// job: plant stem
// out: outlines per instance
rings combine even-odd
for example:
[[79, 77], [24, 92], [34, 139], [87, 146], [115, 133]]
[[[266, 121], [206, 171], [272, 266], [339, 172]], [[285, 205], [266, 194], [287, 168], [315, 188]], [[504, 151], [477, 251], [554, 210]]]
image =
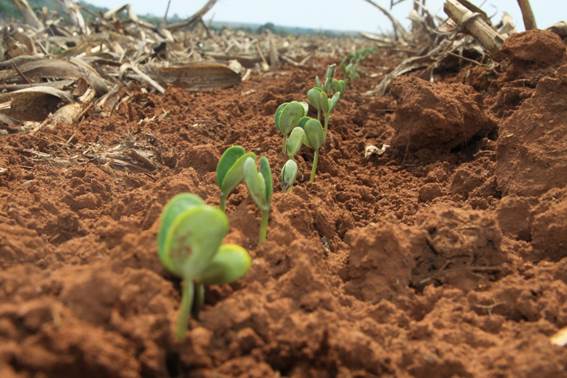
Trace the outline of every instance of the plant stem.
[[226, 196], [222, 194], [221, 193], [220, 202], [220, 209], [224, 212], [226, 212]]
[[282, 151], [284, 155], [287, 155], [287, 143], [288, 137], [286, 136], [284, 136], [283, 140]]
[[204, 304], [205, 296], [204, 286], [203, 284], [195, 283], [194, 286], [194, 303], [192, 311], [192, 315], [196, 318], [198, 318], [199, 312], [201, 308]]
[[329, 121], [330, 115], [331, 114], [325, 113], [324, 114], [324, 135], [325, 139], [326, 139], [328, 128]]
[[319, 150], [316, 150], [314, 154], [311, 173], [310, 178], [310, 182], [314, 182], [316, 176], [318, 163], [319, 157]]
[[188, 323], [193, 303], [194, 293], [194, 282], [190, 279], [184, 279], [182, 282], [182, 298], [177, 318], [176, 325], [176, 329], [175, 334], [177, 341], [184, 341], [188, 327]]
[[259, 233], [259, 244], [263, 242], [267, 239], [267, 234], [269, 222], [269, 217], [270, 213], [269, 209], [267, 210], [262, 210], [262, 215]]

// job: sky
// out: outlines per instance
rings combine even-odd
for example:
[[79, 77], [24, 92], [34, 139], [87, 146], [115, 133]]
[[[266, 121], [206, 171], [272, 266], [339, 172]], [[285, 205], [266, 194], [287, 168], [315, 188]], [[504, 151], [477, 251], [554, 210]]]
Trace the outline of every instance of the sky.
[[[271, 22], [281, 25], [307, 27], [318, 29], [327, 29], [374, 32], [389, 31], [391, 27], [387, 19], [369, 4], [361, 0], [219, 0], [213, 9], [206, 15], [205, 19], [212, 18], [217, 21], [247, 22], [260, 24]], [[545, 28], [559, 21], [567, 19], [567, 5], [565, 0], [537, 0], [531, 1], [539, 28]], [[86, 0], [93, 4], [110, 8], [121, 5], [127, 2], [131, 4], [137, 14], [144, 14], [148, 13], [161, 16], [165, 11], [167, 0]], [[480, 0], [472, 2], [483, 4], [483, 9], [490, 15], [495, 15], [498, 21], [501, 17], [502, 11], [506, 11], [513, 16], [518, 30], [523, 30], [522, 18], [516, 0]], [[182, 17], [191, 15], [204, 4], [207, 0], [172, 0], [170, 11], [170, 15], [177, 14]], [[393, 13], [403, 23], [408, 24], [407, 18], [412, 1], [408, 0], [395, 7]], [[442, 8], [443, 0], [427, 0], [428, 8], [432, 13], [444, 15]], [[390, 0], [374, 0], [380, 5], [389, 5]]]

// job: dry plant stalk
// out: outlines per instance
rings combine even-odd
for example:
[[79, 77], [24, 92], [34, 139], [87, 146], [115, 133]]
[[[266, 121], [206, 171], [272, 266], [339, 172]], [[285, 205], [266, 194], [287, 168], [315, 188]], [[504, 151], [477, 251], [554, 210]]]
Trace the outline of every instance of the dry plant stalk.
[[446, 0], [444, 6], [444, 10], [447, 14], [457, 25], [461, 26], [469, 32], [472, 36], [476, 38], [483, 47], [492, 55], [496, 55], [502, 46], [503, 40], [499, 33], [488, 24], [480, 13], [473, 12], [466, 6], [462, 3], [468, 3], [468, 0]]
[[59, 1], [69, 14], [72, 21], [75, 26], [78, 27], [82, 34], [86, 35], [90, 33], [90, 32], [83, 17], [79, 6], [76, 1], [72, 0], [59, 0]]
[[173, 32], [184, 28], [189, 27], [201, 20], [204, 15], [215, 5], [218, 0], [208, 0], [206, 4], [194, 14], [186, 20], [168, 25], [167, 29]]
[[394, 36], [395, 40], [397, 41], [401, 39], [407, 41], [408, 39], [407, 33], [402, 24], [389, 12], [383, 7], [371, 0], [364, 0], [376, 8], [388, 18], [392, 24], [393, 28]]
[[15, 5], [23, 15], [25, 22], [34, 28], [38, 29], [42, 29], [43, 25], [36, 15], [31, 7], [27, 1], [28, 0], [12, 0]]
[[522, 13], [524, 25], [526, 30], [530, 30], [538, 28], [537, 27], [537, 26], [534, 14], [530, 3], [529, 0], [518, 0], [518, 3]]

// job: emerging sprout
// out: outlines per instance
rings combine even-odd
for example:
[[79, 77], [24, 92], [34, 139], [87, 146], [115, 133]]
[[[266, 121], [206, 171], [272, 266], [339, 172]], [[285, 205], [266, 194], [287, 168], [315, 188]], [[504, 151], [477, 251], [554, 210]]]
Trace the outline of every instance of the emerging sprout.
[[358, 69], [356, 64], [352, 63], [345, 64], [342, 68], [343, 73], [345, 76], [349, 81], [353, 81], [359, 78], [360, 76], [358, 72]]
[[298, 165], [294, 160], [290, 159], [284, 165], [282, 169], [280, 179], [283, 192], [284, 191], [291, 191], [294, 184], [296, 180], [298, 172]]
[[311, 173], [310, 178], [310, 182], [314, 182], [316, 175], [319, 157], [319, 150], [324, 143], [326, 138], [326, 134], [319, 120], [312, 118], [308, 117], [304, 117], [300, 122], [300, 126], [304, 129], [305, 137], [303, 143], [314, 150], [314, 154]]
[[363, 48], [350, 53], [345, 57], [344, 57], [340, 64], [340, 69], [342, 70], [344, 77], [346, 77], [348, 81], [352, 81], [359, 78], [358, 67], [359, 63], [377, 51], [373, 48]]
[[281, 104], [277, 109], [275, 115], [275, 126], [282, 134], [284, 138], [282, 148], [284, 155], [286, 152], [286, 147], [287, 139], [294, 127], [298, 125], [299, 120], [303, 117], [307, 115], [308, 109], [308, 104], [303, 102], [294, 101]]
[[243, 165], [246, 159], [250, 157], [254, 159], [256, 155], [252, 152], [246, 152], [244, 148], [238, 145], [234, 145], [225, 150], [217, 165], [216, 172], [216, 182], [221, 191], [220, 202], [220, 207], [224, 212], [226, 209], [226, 201], [228, 196], [244, 179]]
[[320, 88], [322, 90], [326, 93], [328, 97], [331, 97], [337, 93], [340, 93], [340, 97], [343, 94], [347, 83], [343, 80], [334, 79], [334, 75], [336, 70], [336, 66], [337, 65], [333, 64], [328, 66], [325, 76], [325, 80], [322, 84], [318, 77], [316, 77], [316, 88]]
[[249, 156], [244, 163], [244, 178], [250, 195], [260, 210], [262, 215], [259, 233], [259, 244], [266, 240], [271, 206], [271, 202], [273, 191], [272, 175], [268, 159], [265, 157], [261, 157], [259, 161], [260, 165], [260, 171], [258, 172], [255, 159]]
[[287, 138], [286, 148], [287, 154], [289, 159], [293, 159], [294, 157], [299, 151], [305, 138], [305, 132], [303, 128], [299, 127], [295, 127], [292, 131], [288, 139]]
[[182, 279], [182, 299], [177, 319], [175, 335], [178, 341], [185, 339], [189, 317], [192, 312], [197, 314], [200, 306], [204, 303], [204, 285], [230, 283], [240, 278], [246, 274], [251, 264], [251, 259], [246, 250], [239, 246], [231, 244], [221, 245], [223, 240], [229, 229], [227, 216], [220, 210], [207, 205], [201, 198], [193, 194], [185, 193], [174, 196], [165, 206], [160, 217], [160, 227], [157, 240], [158, 246], [158, 255], [161, 263], [168, 271]]
[[324, 89], [318, 87], [314, 87], [307, 92], [308, 102], [309, 100], [310, 105], [317, 109], [318, 115], [318, 120], [321, 121], [321, 113], [323, 116], [324, 127], [325, 137], [328, 130], [328, 126], [331, 115], [341, 97], [341, 92], [335, 92], [333, 96], [329, 99], [327, 94]]

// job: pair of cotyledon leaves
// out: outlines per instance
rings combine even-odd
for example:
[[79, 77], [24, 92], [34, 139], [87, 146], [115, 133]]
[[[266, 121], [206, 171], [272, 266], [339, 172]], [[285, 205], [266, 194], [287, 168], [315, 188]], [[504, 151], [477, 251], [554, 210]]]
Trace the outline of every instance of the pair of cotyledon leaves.
[[272, 175], [268, 159], [264, 157], [259, 158], [259, 171], [256, 165], [256, 155], [252, 152], [247, 152], [243, 147], [235, 145], [228, 148], [221, 157], [217, 166], [216, 175], [216, 183], [220, 187], [222, 196], [226, 197], [244, 180], [249, 190], [250, 195], [258, 207], [263, 211], [269, 211], [273, 192]]
[[293, 102], [284, 103], [279, 106], [276, 112], [275, 119], [276, 128], [287, 138], [286, 145], [286, 150], [290, 159], [298, 153], [302, 144], [307, 146], [316, 150], [320, 148], [324, 141], [324, 133], [321, 123], [315, 119], [307, 117], [308, 106], [305, 102], [291, 101]]
[[217, 208], [209, 206], [198, 196], [190, 193], [184, 193], [175, 196], [165, 205], [160, 218], [160, 227], [158, 235], [158, 255], [163, 266], [172, 273], [184, 279], [203, 284], [221, 284], [233, 282], [245, 275], [251, 264], [251, 259], [247, 251], [238, 245], [221, 243], [229, 230], [228, 220], [225, 214]]
[[275, 125], [278, 130], [285, 136], [283, 137], [288, 137], [294, 127], [296, 127], [301, 119], [307, 115], [308, 111], [308, 104], [304, 102], [293, 101], [281, 104], [277, 109], [275, 115]]
[[310, 105], [316, 109], [324, 114], [328, 114], [332, 113], [339, 101], [341, 96], [342, 91], [336, 91], [330, 100], [326, 92], [323, 88], [317, 86], [310, 89], [307, 93], [308, 100]]
[[309, 117], [304, 117], [298, 121], [298, 126], [293, 129], [286, 143], [288, 154], [292, 158], [300, 149], [302, 144], [317, 151], [324, 143], [325, 139], [324, 129], [319, 120]]

